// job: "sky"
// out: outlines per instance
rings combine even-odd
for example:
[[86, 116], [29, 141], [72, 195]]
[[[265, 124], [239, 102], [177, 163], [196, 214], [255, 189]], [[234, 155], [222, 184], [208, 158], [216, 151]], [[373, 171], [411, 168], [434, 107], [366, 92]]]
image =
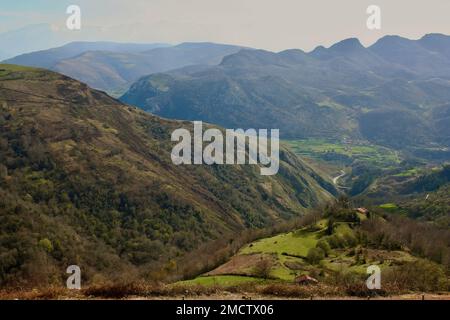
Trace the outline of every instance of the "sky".
[[[81, 8], [82, 16], [82, 27], [77, 36], [91, 40], [106, 40], [126, 42], [153, 42], [178, 43], [188, 41], [206, 41], [235, 44], [276, 51], [292, 48], [298, 48], [308, 51], [319, 45], [329, 46], [345, 38], [356, 37], [366, 46], [371, 44], [384, 35], [393, 34], [415, 39], [432, 32], [450, 34], [450, 0], [432, 0], [422, 1], [400, 0], [250, 0], [30, 0], [22, 1], [0, 0], [0, 33], [17, 29], [34, 24], [50, 23], [55, 30], [64, 30], [67, 17], [66, 8], [74, 4]], [[366, 26], [367, 15], [366, 10], [369, 5], [378, 5], [381, 9], [381, 30], [369, 30]]]

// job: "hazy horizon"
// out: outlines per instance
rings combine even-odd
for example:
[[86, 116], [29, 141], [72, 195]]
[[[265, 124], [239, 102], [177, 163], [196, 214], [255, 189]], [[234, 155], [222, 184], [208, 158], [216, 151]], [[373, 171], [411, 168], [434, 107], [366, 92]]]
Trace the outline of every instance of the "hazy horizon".
[[[0, 33], [21, 29], [29, 25], [44, 24], [51, 24], [52, 31], [60, 37], [56, 43], [84, 40], [89, 41], [101, 41], [153, 43], [211, 42], [233, 44], [274, 51], [295, 48], [310, 51], [321, 45], [327, 47], [346, 38], [358, 38], [365, 47], [369, 46], [385, 35], [397, 35], [411, 39], [417, 39], [428, 33], [437, 33], [450, 34], [450, 24], [447, 19], [450, 8], [450, 2], [443, 0], [432, 0], [425, 3], [413, 3], [403, 0], [393, 2], [386, 0], [347, 0], [345, 6], [341, 3], [329, 3], [323, 0], [313, 2], [286, 0], [277, 2], [268, 0], [220, 1], [194, 0], [181, 2], [174, 0], [134, 0], [125, 2], [117, 0], [108, 1], [104, 0], [92, 1], [80, 0], [75, 3], [70, 1], [35, 0], [27, 3], [0, 1]], [[66, 9], [71, 4], [80, 5], [82, 12], [82, 29], [78, 31], [70, 31], [65, 28], [65, 22], [67, 18]], [[370, 30], [366, 28], [367, 7], [373, 4], [380, 6], [382, 23], [381, 30]]]

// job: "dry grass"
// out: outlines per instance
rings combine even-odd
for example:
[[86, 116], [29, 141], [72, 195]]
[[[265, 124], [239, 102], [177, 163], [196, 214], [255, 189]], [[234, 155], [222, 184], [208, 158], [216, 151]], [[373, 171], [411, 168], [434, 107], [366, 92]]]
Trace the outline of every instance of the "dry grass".
[[24, 289], [4, 290], [0, 291], [0, 300], [47, 300], [70, 299], [185, 299], [206, 299], [209, 297], [222, 297], [226, 300], [227, 296], [238, 297], [252, 296], [257, 298], [296, 299], [328, 298], [371, 297], [385, 297], [391, 295], [398, 295], [403, 293], [396, 290], [390, 291], [380, 291], [373, 293], [366, 288], [361, 286], [347, 286], [346, 288], [324, 284], [303, 286], [294, 284], [282, 283], [269, 284], [265, 285], [249, 283], [231, 287], [224, 288], [217, 286], [191, 286], [152, 284], [140, 283], [128, 283], [93, 285], [82, 290], [70, 290], [59, 287], [54, 287], [28, 290]]
[[206, 295], [217, 294], [224, 290], [222, 288], [216, 287], [196, 285], [197, 286], [178, 286], [157, 284], [135, 283], [122, 283], [118, 284], [113, 284], [97, 285], [89, 287], [81, 291], [85, 298], [121, 299], [133, 297], [140, 297], [145, 298], [160, 297], [193, 296], [191, 297]]
[[145, 296], [147, 293], [147, 288], [145, 285], [138, 283], [121, 283], [117, 284], [112, 284], [98, 285], [92, 286], [82, 290], [82, 293], [85, 297], [92, 298], [121, 299], [125, 298], [129, 296]]
[[[355, 277], [347, 273], [336, 273], [333, 278], [325, 279], [317, 284], [309, 285], [301, 285], [283, 281], [249, 282], [231, 286], [215, 285], [167, 284], [127, 280], [115, 282], [104, 282], [85, 287], [81, 290], [70, 290], [59, 286], [35, 288], [13, 288], [0, 290], [0, 300], [11, 300], [15, 299], [28, 300], [77, 299], [209, 299], [213, 297], [217, 299], [241, 299], [241, 297], [251, 297], [257, 299], [320, 299], [389, 298], [410, 295], [421, 296], [426, 292], [428, 296], [437, 295], [443, 299], [450, 299], [450, 294], [447, 286], [430, 286], [426, 288], [416, 287], [407, 276], [415, 278], [423, 272], [427, 272], [429, 277], [420, 280], [422, 285], [427, 283], [434, 284], [438, 278], [434, 277], [427, 279], [434, 274], [432, 269], [422, 267], [416, 263], [416, 274], [409, 269], [385, 273], [383, 278], [382, 289], [374, 291], [367, 288], [363, 277]], [[434, 265], [425, 264], [426, 267], [433, 267]]]
[[51, 287], [47, 288], [23, 289], [0, 290], [0, 300], [45, 300], [68, 299], [82, 299], [83, 297], [79, 291], [69, 290], [65, 288], [59, 287]]
[[304, 299], [314, 297], [325, 297], [334, 296], [332, 297], [342, 296], [342, 291], [335, 287], [324, 285], [310, 285], [305, 286], [292, 284], [273, 284], [256, 288], [256, 292], [263, 295], [275, 296], [279, 297], [290, 298], [297, 298]]

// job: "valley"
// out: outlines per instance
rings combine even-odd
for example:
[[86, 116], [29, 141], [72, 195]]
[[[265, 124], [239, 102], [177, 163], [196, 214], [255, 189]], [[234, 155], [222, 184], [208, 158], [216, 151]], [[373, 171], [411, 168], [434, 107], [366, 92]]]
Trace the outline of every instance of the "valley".
[[[49, 288], [58, 287], [66, 277], [65, 268], [72, 263], [83, 267], [83, 297], [141, 298], [228, 295], [287, 298], [332, 297], [348, 298], [404, 296], [421, 292], [448, 294], [450, 247], [450, 186], [449, 165], [450, 37], [432, 33], [418, 40], [387, 36], [366, 49], [357, 39], [346, 39], [328, 48], [318, 47], [309, 53], [294, 49], [276, 52], [212, 43], [152, 44], [76, 43], [12, 58], [0, 66], [0, 286], [7, 288]], [[211, 148], [227, 139], [231, 130], [255, 139], [264, 128], [280, 134], [281, 142], [270, 141], [271, 161], [265, 164], [239, 148], [244, 139], [233, 146], [232, 162], [223, 161], [224, 146]], [[377, 265], [383, 274], [383, 289], [370, 292], [365, 284], [368, 266]], [[63, 297], [67, 293], [49, 289], [48, 296]], [[268, 153], [268, 144], [258, 146], [258, 152]], [[409, 56], [412, 61], [403, 61], [402, 56]], [[273, 169], [266, 176], [263, 169]]]

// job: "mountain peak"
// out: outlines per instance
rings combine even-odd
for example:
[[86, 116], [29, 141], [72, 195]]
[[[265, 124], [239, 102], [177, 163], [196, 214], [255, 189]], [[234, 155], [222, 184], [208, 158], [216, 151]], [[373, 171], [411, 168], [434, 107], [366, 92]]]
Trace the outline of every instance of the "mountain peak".
[[369, 47], [369, 49], [373, 49], [382, 48], [388, 46], [388, 47], [393, 46], [400, 46], [409, 43], [413, 42], [414, 41], [397, 35], [387, 35], [377, 40], [374, 44]]
[[306, 53], [303, 51], [299, 49], [290, 49], [279, 52], [278, 55], [280, 57], [285, 61], [290, 64], [301, 64], [307, 61], [308, 57]]
[[325, 59], [331, 57], [330, 53], [328, 51], [324, 46], [320, 45], [319, 45], [312, 51], [308, 54], [311, 55], [313, 57], [320, 59]]
[[222, 66], [236, 66], [241, 65], [239, 66], [258, 65], [266, 65], [275, 63], [279, 60], [279, 56], [276, 53], [260, 49], [243, 49], [238, 52], [224, 57], [221, 63]]
[[287, 50], [280, 51], [279, 54], [286, 55], [305, 55], [305, 52], [303, 50], [299, 49], [285, 49]]
[[418, 42], [421, 46], [431, 51], [440, 53], [441, 54], [447, 59], [450, 55], [450, 36], [444, 35], [445, 34], [431, 33], [433, 34], [428, 34], [422, 37]]
[[331, 50], [345, 53], [350, 51], [357, 50], [365, 49], [365, 48], [357, 38], [349, 38], [344, 40], [343, 40], [331, 46], [330, 49]]
[[316, 47], [310, 54], [311, 56], [321, 60], [327, 60], [340, 55], [350, 55], [354, 53], [359, 53], [365, 51], [366, 49], [357, 38], [350, 38], [341, 41], [335, 44], [328, 48], [321, 46]]
[[450, 38], [450, 36], [440, 33], [428, 33], [430, 34], [426, 34], [419, 40], [424, 40], [431, 39], [435, 40], [448, 39]]

